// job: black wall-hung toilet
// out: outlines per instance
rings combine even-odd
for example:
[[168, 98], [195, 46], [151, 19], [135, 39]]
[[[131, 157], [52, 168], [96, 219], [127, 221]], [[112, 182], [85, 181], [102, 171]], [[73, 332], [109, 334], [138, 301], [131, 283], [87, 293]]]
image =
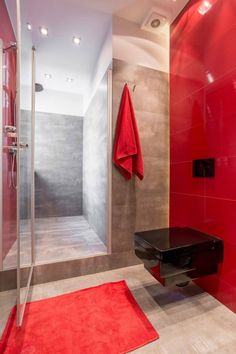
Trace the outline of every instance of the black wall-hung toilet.
[[190, 228], [173, 227], [169, 228], [140, 232], [135, 233], [135, 253], [137, 257], [141, 259], [144, 264], [146, 269], [162, 284], [166, 286], [175, 284], [181, 286], [187, 285], [189, 281], [200, 277], [217, 273], [219, 263], [223, 262], [223, 241], [217, 238]]

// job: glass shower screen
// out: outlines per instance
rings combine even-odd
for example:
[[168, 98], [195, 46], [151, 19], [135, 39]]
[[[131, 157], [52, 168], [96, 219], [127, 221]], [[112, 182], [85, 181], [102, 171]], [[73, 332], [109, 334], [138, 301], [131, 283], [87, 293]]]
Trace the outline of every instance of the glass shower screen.
[[18, 258], [17, 271], [17, 290], [18, 294], [17, 299], [17, 324], [21, 325], [23, 320], [25, 305], [27, 300], [32, 278], [34, 261], [34, 164], [34, 104], [35, 82], [34, 76], [35, 70], [35, 51], [32, 45], [31, 34], [21, 28], [21, 20], [25, 15], [22, 10], [20, 0], [16, 0], [17, 16], [17, 103], [16, 107], [17, 145], [17, 241]]

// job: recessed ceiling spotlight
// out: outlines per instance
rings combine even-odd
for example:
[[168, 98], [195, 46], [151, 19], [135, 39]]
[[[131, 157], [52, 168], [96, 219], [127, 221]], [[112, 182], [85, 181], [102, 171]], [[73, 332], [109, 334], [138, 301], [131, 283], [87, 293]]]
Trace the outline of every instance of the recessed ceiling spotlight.
[[45, 27], [40, 27], [39, 29], [41, 34], [44, 36], [47, 36], [48, 34], [48, 29]]
[[75, 45], [79, 45], [81, 41], [81, 38], [74, 36], [73, 37], [73, 42]]
[[29, 23], [27, 23], [27, 28], [30, 32], [32, 29], [32, 25]]
[[67, 77], [66, 80], [68, 83], [71, 83], [75, 80], [73, 78]]
[[52, 79], [52, 75], [50, 74], [46, 74], [48, 73], [44, 74], [44, 77], [47, 79]]

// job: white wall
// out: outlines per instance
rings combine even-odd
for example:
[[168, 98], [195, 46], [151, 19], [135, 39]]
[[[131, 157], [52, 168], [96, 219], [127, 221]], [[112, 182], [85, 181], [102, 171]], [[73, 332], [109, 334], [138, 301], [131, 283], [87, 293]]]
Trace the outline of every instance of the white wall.
[[44, 91], [36, 94], [36, 112], [44, 112], [62, 114], [70, 115], [75, 116], [83, 116], [83, 96], [74, 93], [49, 90]]
[[[44, 91], [36, 93], [36, 112], [43, 112], [75, 116], [79, 116], [79, 117], [83, 116], [84, 111], [83, 96], [75, 93], [50, 90], [45, 89]], [[27, 86], [21, 86], [21, 109], [26, 110], [31, 110], [31, 87]]]
[[112, 49], [112, 16], [111, 19], [110, 24], [108, 28], [101, 48], [99, 54], [96, 67], [95, 66], [94, 71], [91, 76], [89, 92], [88, 91], [87, 99], [85, 103], [85, 108], [84, 113], [86, 113], [88, 107], [102, 80], [109, 66], [111, 65], [113, 56]]
[[140, 25], [119, 17], [113, 15], [113, 58], [122, 60], [128, 63], [139, 65], [165, 72], [169, 72], [169, 26], [157, 35], [140, 29]]

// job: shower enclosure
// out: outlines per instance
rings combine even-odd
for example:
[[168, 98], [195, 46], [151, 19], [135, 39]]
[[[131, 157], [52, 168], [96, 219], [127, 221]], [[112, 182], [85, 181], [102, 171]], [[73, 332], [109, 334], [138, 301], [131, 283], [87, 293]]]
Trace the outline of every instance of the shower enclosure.
[[[33, 269], [34, 257], [33, 247], [34, 229], [34, 199], [32, 198], [34, 186], [34, 170], [33, 172], [34, 146], [33, 117], [34, 113], [34, 91], [33, 87], [34, 75], [34, 51], [30, 49], [22, 54], [27, 55], [27, 59], [29, 64], [26, 71], [26, 80], [29, 80], [31, 87], [30, 95], [26, 99], [30, 100], [31, 110], [31, 115], [27, 131], [21, 128], [22, 124], [20, 92], [21, 90], [21, 57], [22, 53], [21, 48], [20, 21], [20, 4], [17, 0], [16, 6], [17, 10], [17, 28], [16, 43], [12, 42], [8, 43], [1, 41], [0, 46], [1, 51], [0, 66], [2, 69], [0, 77], [2, 97], [0, 111], [1, 161], [1, 202], [0, 259], [0, 266], [2, 271], [13, 268], [17, 268], [17, 322], [20, 326], [23, 318], [24, 308], [27, 298]], [[30, 243], [31, 246], [27, 255], [27, 261], [28, 267], [24, 269], [24, 277], [22, 271], [24, 262], [24, 243]], [[27, 217], [23, 220], [21, 217], [21, 201], [26, 199], [27, 211]], [[28, 180], [29, 191], [22, 189], [21, 186], [23, 180]]]
[[[94, 85], [92, 94], [83, 113], [69, 109], [79, 101], [78, 96], [66, 87], [69, 82], [65, 77], [64, 92], [59, 92], [46, 83], [46, 74], [42, 74], [42, 64], [48, 60], [47, 67], [58, 65], [49, 57], [53, 52], [50, 47], [43, 51], [45, 42], [38, 40], [38, 33], [27, 29], [26, 24], [29, 18], [37, 18], [36, 7], [27, 0], [6, 0], [7, 8], [14, 28], [16, 44], [0, 42], [0, 65], [3, 69], [0, 75], [1, 91], [0, 104], [0, 142], [1, 146], [0, 163], [2, 167], [0, 178], [0, 191], [2, 196], [0, 206], [0, 270], [17, 269], [17, 324], [22, 324], [25, 305], [28, 298], [34, 268], [42, 264], [70, 261], [74, 259], [103, 255], [110, 252], [110, 213], [111, 135], [111, 70], [108, 64]], [[72, 56], [75, 64], [78, 56], [73, 47], [68, 53], [67, 58], [68, 64]], [[109, 22], [108, 16], [91, 13], [96, 16]], [[61, 6], [55, 6], [63, 11], [65, 1], [61, 0]], [[60, 36], [55, 36], [54, 41], [62, 40]], [[59, 54], [64, 49], [58, 46]], [[76, 76], [76, 64], [73, 70]], [[97, 63], [97, 57], [92, 62]], [[78, 22], [76, 16], [73, 21]], [[88, 16], [90, 10], [86, 10]]]

